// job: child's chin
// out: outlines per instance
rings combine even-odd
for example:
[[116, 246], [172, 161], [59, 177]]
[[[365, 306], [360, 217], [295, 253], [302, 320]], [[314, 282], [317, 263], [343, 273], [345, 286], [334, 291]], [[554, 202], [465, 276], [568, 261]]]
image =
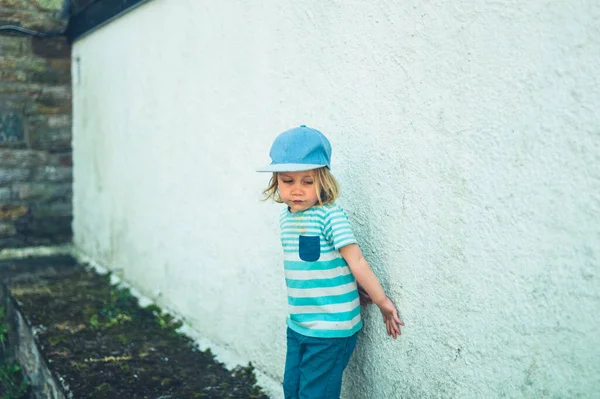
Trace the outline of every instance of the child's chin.
[[291, 206], [290, 204], [290, 209], [294, 212], [304, 211], [305, 210], [311, 207], [309, 207], [304, 204], [301, 205], [293, 204]]

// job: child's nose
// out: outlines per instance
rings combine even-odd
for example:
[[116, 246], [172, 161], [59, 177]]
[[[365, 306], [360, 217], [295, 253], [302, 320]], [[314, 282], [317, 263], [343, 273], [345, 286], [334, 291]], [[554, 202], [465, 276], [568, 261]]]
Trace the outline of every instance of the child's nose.
[[299, 194], [303, 193], [302, 192], [302, 188], [301, 185], [294, 185], [292, 189], [292, 193]]

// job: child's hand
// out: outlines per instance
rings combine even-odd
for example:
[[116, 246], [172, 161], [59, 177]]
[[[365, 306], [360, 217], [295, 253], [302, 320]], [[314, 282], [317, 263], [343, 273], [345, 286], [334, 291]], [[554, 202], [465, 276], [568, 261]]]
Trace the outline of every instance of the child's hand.
[[398, 335], [402, 334], [399, 326], [404, 326], [403, 322], [398, 319], [398, 313], [396, 308], [390, 299], [387, 296], [384, 301], [379, 305], [378, 305], [383, 316], [383, 320], [386, 325], [387, 333], [395, 339]]
[[357, 284], [358, 291], [360, 300], [360, 305], [362, 306], [366, 306], [373, 303], [372, 299], [369, 295], [360, 284]]

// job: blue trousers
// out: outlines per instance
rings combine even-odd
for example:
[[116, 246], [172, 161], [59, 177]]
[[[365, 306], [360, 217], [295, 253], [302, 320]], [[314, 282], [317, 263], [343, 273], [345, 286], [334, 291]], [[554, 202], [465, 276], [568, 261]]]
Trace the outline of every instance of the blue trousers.
[[283, 386], [286, 399], [339, 399], [341, 388], [343, 372], [347, 365], [356, 345], [358, 333], [346, 338], [319, 338], [304, 336], [292, 330], [288, 326], [287, 333], [287, 351]]

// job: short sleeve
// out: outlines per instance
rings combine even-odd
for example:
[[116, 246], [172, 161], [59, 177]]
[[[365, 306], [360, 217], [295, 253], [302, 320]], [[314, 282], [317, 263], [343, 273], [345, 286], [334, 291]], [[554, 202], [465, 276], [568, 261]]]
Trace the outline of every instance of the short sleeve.
[[339, 249], [343, 247], [357, 242], [353, 234], [349, 220], [345, 211], [338, 205], [334, 205], [328, 211], [325, 216], [324, 233], [325, 238], [335, 249]]

